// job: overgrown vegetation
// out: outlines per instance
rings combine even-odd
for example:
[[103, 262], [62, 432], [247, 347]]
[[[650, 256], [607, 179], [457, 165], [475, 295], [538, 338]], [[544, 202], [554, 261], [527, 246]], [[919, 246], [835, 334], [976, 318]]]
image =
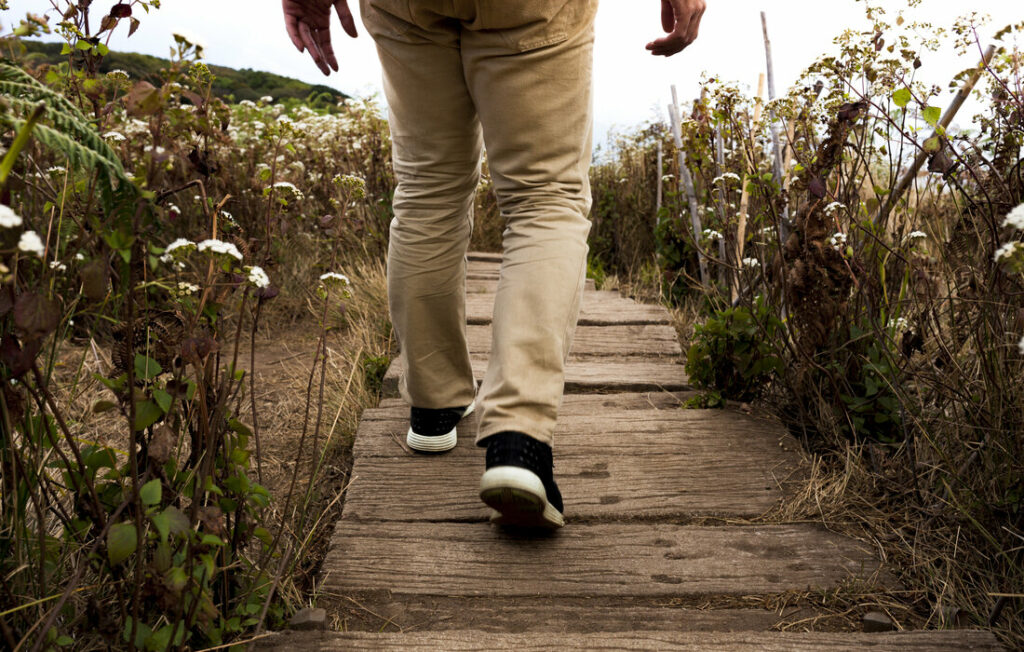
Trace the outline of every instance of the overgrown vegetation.
[[[758, 398], [774, 408], [819, 459], [816, 468], [851, 477], [844, 510], [810, 503], [806, 512], [870, 538], [904, 573], [907, 607], [932, 626], [993, 626], [1015, 648], [1024, 641], [1024, 406], [1019, 395], [1024, 377], [1024, 95], [1018, 39], [1024, 25], [1010, 26], [996, 34], [994, 54], [978, 70], [974, 66], [986, 49], [969, 20], [947, 29], [912, 22], [901, 12], [868, 6], [872, 30], [845, 33], [836, 39], [837, 53], [810, 66], [795, 89], [767, 104], [718, 79], [706, 79], [702, 96], [681, 111], [679, 135], [686, 168], [680, 168], [671, 125], [651, 124], [618, 137], [594, 172], [594, 248], [611, 271], [645, 282], [671, 303], [697, 307], [700, 313], [686, 362], [693, 383], [706, 391], [697, 405]], [[957, 116], [961, 128], [948, 128], [934, 88], [918, 81], [917, 73], [940, 42], [955, 41], [968, 70], [948, 72], [952, 91], [979, 77], [972, 95], [981, 112], [968, 127], [969, 115]], [[662, 171], [655, 164], [659, 142], [666, 162]], [[923, 162], [920, 174], [908, 173], [916, 156]], [[659, 183], [665, 194], [659, 211], [655, 200]]]
[[[336, 507], [344, 482], [340, 446], [353, 431], [359, 410], [372, 401], [389, 351], [381, 261], [393, 185], [385, 124], [371, 103], [342, 102], [321, 110], [304, 104], [243, 101], [232, 105], [218, 98], [216, 74], [200, 60], [200, 48], [176, 36], [173, 58], [144, 79], [110, 68], [102, 37], [154, 2], [116, 4], [97, 30], [89, 33], [83, 10], [89, 3], [63, 2], [59, 31], [69, 43], [62, 62], [40, 65], [34, 57], [0, 61], [0, 386], [0, 596], [0, 638], [7, 649], [184, 649], [241, 641], [279, 624], [303, 602], [315, 569], [323, 513]], [[256, 377], [259, 338], [286, 332], [295, 343], [298, 326], [310, 342], [305, 390], [296, 394], [305, 414], [279, 463], [265, 453], [282, 434], [261, 429], [262, 388]], [[30, 20], [0, 41], [2, 51], [20, 54], [16, 37], [42, 28]]]

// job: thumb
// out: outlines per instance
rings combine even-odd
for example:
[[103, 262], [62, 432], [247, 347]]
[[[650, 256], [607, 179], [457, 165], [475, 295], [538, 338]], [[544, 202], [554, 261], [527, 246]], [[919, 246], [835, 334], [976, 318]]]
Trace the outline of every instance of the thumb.
[[345, 32], [350, 36], [354, 38], [358, 36], [353, 16], [348, 6], [347, 0], [337, 0], [334, 4], [335, 9], [341, 24]]

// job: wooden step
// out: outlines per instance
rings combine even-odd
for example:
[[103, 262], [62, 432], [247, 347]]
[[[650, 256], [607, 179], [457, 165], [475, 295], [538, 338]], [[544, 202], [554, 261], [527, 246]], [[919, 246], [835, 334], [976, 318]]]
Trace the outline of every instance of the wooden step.
[[970, 630], [900, 632], [878, 634], [839, 632], [834, 633], [758, 632], [664, 632], [642, 631], [622, 633], [575, 634], [553, 635], [549, 633], [498, 634], [478, 631], [441, 631], [386, 634], [322, 632], [277, 634], [256, 642], [258, 648], [286, 651], [299, 650], [330, 652], [342, 650], [447, 650], [455, 652], [478, 652], [488, 650], [545, 651], [552, 650], [650, 650], [766, 652], [861, 652], [866, 649], [875, 652], [993, 652], [1004, 649], [990, 632]]
[[[497, 273], [467, 273], [466, 292], [470, 294], [493, 294], [496, 292], [499, 278]], [[596, 285], [593, 279], [586, 279], [585, 284], [585, 290], [592, 291], [596, 290]]]
[[[580, 326], [576, 329], [569, 359], [582, 359], [590, 357], [623, 356], [650, 356], [679, 357], [682, 352], [675, 329], [668, 325], [628, 325], [624, 326]], [[466, 330], [471, 353], [485, 355], [490, 352], [492, 331], [490, 325], [469, 325]]]
[[[380, 591], [394, 594], [498, 597], [565, 596], [569, 597], [747, 595], [831, 587], [852, 577], [867, 583], [880, 567], [866, 546], [811, 525], [771, 525], [707, 527], [664, 524], [624, 524], [570, 525], [550, 535], [508, 530], [482, 523], [420, 522], [363, 522], [341, 519], [323, 566], [322, 591], [342, 596], [361, 591]], [[434, 490], [443, 495], [448, 483], [440, 474]]]
[[768, 630], [783, 622], [801, 617], [808, 611], [790, 607], [782, 612], [757, 608], [713, 608], [671, 605], [669, 600], [620, 597], [606, 598], [552, 598], [532, 596], [525, 598], [459, 598], [443, 596], [392, 596], [377, 592], [347, 596], [337, 599], [325, 598], [324, 602], [338, 617], [343, 631], [399, 632], [412, 628], [438, 631], [468, 629], [499, 633], [521, 632], [563, 634], [580, 631], [584, 622], [588, 632], [669, 631], [729, 631]]
[[[703, 515], [751, 516], [761, 514], [776, 505], [783, 495], [783, 483], [792, 482], [799, 463], [797, 444], [778, 424], [731, 411], [672, 408], [673, 395], [565, 396], [555, 435], [556, 478], [565, 498], [567, 519], [576, 520], [621, 518], [626, 519]], [[471, 415], [460, 424], [458, 446], [444, 456], [414, 455], [402, 445], [408, 426], [408, 406], [394, 399], [365, 412], [355, 439], [353, 481], [345, 500], [345, 519], [429, 521], [484, 521], [489, 513], [478, 497], [478, 482], [484, 467], [484, 450], [474, 445], [477, 415]], [[437, 491], [438, 478], [444, 478], [444, 491]]]
[[[616, 291], [588, 291], [583, 294], [578, 325], [672, 324], [671, 316], [667, 309], [659, 305], [640, 303], [628, 298], [623, 297]], [[491, 322], [495, 295], [488, 293], [467, 294], [466, 311], [468, 324], [486, 324]]]
[[[689, 389], [688, 378], [681, 364], [645, 357], [609, 357], [569, 360], [565, 367], [565, 394], [582, 393], [638, 392], [647, 391], [678, 391]], [[382, 392], [385, 397], [398, 397], [398, 380], [402, 370], [402, 358], [396, 357], [392, 361], [383, 381]], [[478, 383], [482, 381], [487, 365], [485, 355], [475, 355], [471, 359], [474, 376]]]

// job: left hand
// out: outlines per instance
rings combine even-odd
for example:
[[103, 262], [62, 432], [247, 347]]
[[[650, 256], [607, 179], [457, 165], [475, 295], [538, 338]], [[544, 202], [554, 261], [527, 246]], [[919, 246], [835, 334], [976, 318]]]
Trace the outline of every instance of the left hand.
[[645, 48], [657, 56], [671, 56], [681, 51], [691, 44], [697, 38], [700, 22], [706, 8], [706, 0], [662, 0], [662, 27], [668, 35], [648, 43]]
[[352, 37], [357, 37], [355, 23], [347, 0], [282, 0], [286, 27], [289, 37], [299, 52], [308, 51], [314, 62], [324, 75], [329, 75], [331, 70], [338, 71], [339, 65], [333, 49], [330, 33], [332, 6], [336, 12], [344, 31]]

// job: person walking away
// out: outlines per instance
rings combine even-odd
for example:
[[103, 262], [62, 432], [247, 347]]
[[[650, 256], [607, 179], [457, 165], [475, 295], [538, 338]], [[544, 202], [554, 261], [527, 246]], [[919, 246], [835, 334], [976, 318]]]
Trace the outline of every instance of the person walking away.
[[[401, 394], [411, 407], [407, 443], [414, 452], [442, 453], [456, 446], [458, 422], [476, 408], [480, 413], [476, 444], [487, 449], [485, 467], [479, 497], [492, 508], [492, 523], [557, 528], [564, 524], [563, 501], [553, 475], [553, 434], [564, 385], [564, 368], [577, 320], [585, 279], [591, 195], [588, 177], [592, 138], [592, 60], [597, 0], [360, 0], [360, 15], [378, 50], [388, 106], [396, 181], [387, 265], [390, 312], [402, 359]], [[482, 383], [477, 393], [466, 336], [465, 298], [466, 254], [472, 230], [473, 204], [485, 149], [505, 228], [501, 269], [492, 319], [492, 350]], [[348, 35], [358, 36], [347, 0], [283, 0], [286, 28], [295, 48], [307, 52], [325, 75], [340, 69], [330, 37], [332, 7]], [[672, 56], [696, 40], [705, 0], [662, 0], [662, 27], [669, 34], [646, 45], [653, 55]]]

